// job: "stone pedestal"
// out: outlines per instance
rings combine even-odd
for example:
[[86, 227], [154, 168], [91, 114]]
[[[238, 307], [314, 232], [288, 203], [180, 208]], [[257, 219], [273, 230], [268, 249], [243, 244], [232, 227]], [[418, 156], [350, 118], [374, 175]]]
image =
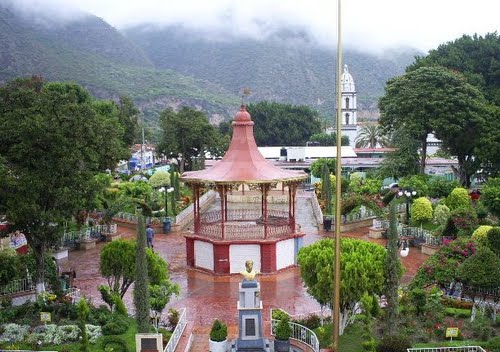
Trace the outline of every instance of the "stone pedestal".
[[266, 347], [267, 343], [263, 337], [262, 309], [263, 309], [262, 303], [260, 297], [260, 284], [254, 280], [248, 280], [244, 279], [239, 286], [239, 300], [237, 306], [239, 314], [239, 333], [238, 338], [235, 344], [236, 351], [247, 351], [262, 352], [266, 351]]
[[431, 255], [435, 254], [439, 249], [439, 246], [437, 246], [423, 243], [421, 247], [421, 252], [422, 254]]
[[122, 238], [122, 237], [121, 233], [104, 233], [104, 234], [106, 238], [106, 242], [111, 242]]
[[385, 229], [381, 228], [377, 228], [371, 227], [370, 226], [368, 236], [371, 238], [375, 239], [379, 239], [383, 237], [383, 233], [385, 232]]
[[87, 240], [82, 240], [80, 243], [80, 249], [87, 250], [91, 249], [96, 247], [96, 244], [97, 240], [95, 239], [85, 239]]

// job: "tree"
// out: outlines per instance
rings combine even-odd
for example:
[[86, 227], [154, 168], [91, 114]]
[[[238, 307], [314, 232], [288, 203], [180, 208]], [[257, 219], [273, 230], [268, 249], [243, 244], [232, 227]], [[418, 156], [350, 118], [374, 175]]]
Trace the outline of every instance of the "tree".
[[204, 157], [205, 152], [219, 137], [216, 128], [210, 124], [208, 119], [203, 112], [187, 107], [183, 107], [180, 111], [176, 112], [169, 108], [163, 111], [160, 116], [160, 126], [162, 130], [161, 138], [158, 147], [158, 152], [177, 160], [181, 174], [185, 169], [189, 171], [192, 167], [193, 159], [200, 156]]
[[[109, 287], [111, 291], [117, 293], [123, 297], [130, 286], [135, 280], [135, 263], [136, 241], [117, 240], [107, 244], [103, 248], [100, 255], [100, 272], [102, 276], [106, 278]], [[147, 260], [148, 276], [150, 284], [159, 284], [168, 280], [168, 266], [164, 259], [150, 249], [146, 249]]]
[[484, 120], [485, 108], [485, 101], [479, 90], [467, 83], [461, 75], [441, 67], [421, 67], [389, 81], [385, 89], [385, 94], [378, 103], [381, 111], [381, 125], [390, 130], [404, 129], [413, 135], [420, 145], [420, 173], [424, 173], [427, 154], [427, 138], [430, 133], [435, 133], [436, 137], [442, 140], [444, 146], [451, 154], [456, 155], [459, 163], [459, 173], [463, 184], [467, 184], [468, 178], [477, 170], [478, 164], [474, 162], [473, 153], [481, 135]]
[[[308, 141], [309, 142], [318, 142], [320, 146], [336, 146], [337, 144], [337, 137], [336, 132], [330, 133], [331, 134], [322, 132], [320, 133], [316, 133], [311, 136]], [[349, 137], [345, 135], [341, 135], [341, 146], [349, 146], [350, 144]]]
[[99, 186], [93, 176], [98, 173], [114, 167], [119, 160], [128, 158], [129, 153], [122, 140], [123, 132], [116, 115], [116, 110], [110, 102], [93, 101], [88, 92], [76, 84], [70, 83], [44, 83], [38, 76], [30, 79], [19, 79], [8, 83], [0, 88], [0, 153], [3, 157], [5, 174], [0, 180], [0, 195], [8, 218], [16, 227], [24, 232], [37, 260], [37, 288], [44, 291], [44, 253], [52, 246], [59, 243], [63, 229], [62, 222], [93, 203]]
[[135, 106], [133, 102], [130, 98], [125, 96], [121, 96], [117, 105], [119, 111], [118, 118], [124, 129], [124, 135], [123, 139], [127, 146], [133, 145], [139, 138], [139, 130], [138, 117], [140, 112]]
[[498, 283], [500, 282], [500, 258], [492, 251], [488, 247], [480, 246], [478, 249], [476, 254], [466, 259], [457, 269], [456, 275], [458, 280], [464, 284], [471, 286], [477, 289], [483, 288], [485, 289], [494, 287], [498, 287]]
[[[382, 246], [364, 241], [347, 238], [342, 238], [341, 279], [340, 307], [341, 317], [341, 333], [348, 323], [356, 304], [365, 293], [372, 294], [379, 294], [383, 292], [385, 279], [384, 268], [384, 263], [386, 256], [386, 251]], [[321, 306], [328, 306], [332, 308], [334, 276], [333, 266], [334, 252], [334, 241], [330, 239], [324, 239], [311, 245], [301, 248], [298, 255], [298, 261], [301, 272], [301, 276], [307, 288], [307, 292], [313, 296]]]
[[149, 318], [150, 304], [149, 297], [148, 274], [146, 247], [146, 237], [144, 216], [140, 214], [137, 225], [137, 238], [135, 258], [135, 284], [133, 293], [135, 310], [135, 316], [137, 324], [137, 329], [138, 333], [145, 333], [149, 332]]
[[481, 200], [486, 206], [491, 213], [500, 218], [500, 177], [496, 178], [490, 178], [485, 184], [481, 191]]
[[390, 145], [390, 141], [387, 137], [384, 129], [380, 125], [372, 123], [370, 123], [362, 126], [356, 138], [356, 148], [376, 148], [378, 144], [382, 147], [386, 147]]
[[399, 313], [398, 295], [399, 281], [401, 276], [402, 268], [398, 256], [398, 241], [396, 205], [395, 199], [389, 204], [389, 224], [387, 250], [387, 255], [384, 262], [386, 277], [386, 288], [385, 293], [387, 300], [386, 318], [385, 320], [387, 328], [387, 335], [395, 335], [398, 323]]
[[320, 158], [316, 160], [310, 165], [310, 170], [312, 175], [317, 178], [321, 178], [322, 176], [323, 169], [323, 165], [327, 165], [328, 169], [329, 169], [330, 173], [335, 173], [336, 167], [336, 159], [334, 158]]
[[321, 131], [321, 124], [318, 112], [313, 110], [307, 106], [296, 106], [274, 102], [263, 101], [256, 104], [251, 104], [247, 106], [247, 110], [250, 114], [254, 123], [254, 134], [257, 145], [262, 146], [305, 146], [310, 136]]
[[85, 298], [81, 298], [78, 302], [77, 308], [78, 322], [78, 327], [80, 330], [80, 351], [85, 352], [89, 352], [89, 338], [87, 332], [86, 324], [88, 320], [90, 313], [90, 309], [87, 302]]
[[378, 173], [382, 179], [387, 177], [397, 179], [406, 176], [418, 173], [418, 166], [420, 162], [418, 151], [419, 144], [413, 137], [410, 132], [402, 128], [400, 128], [393, 133], [393, 137], [392, 144], [396, 150], [387, 154], [378, 170]]
[[324, 200], [325, 206], [325, 211], [326, 215], [332, 215], [332, 182], [331, 182], [329, 169], [327, 164], [323, 164], [322, 173], [322, 189], [321, 193], [323, 202]]

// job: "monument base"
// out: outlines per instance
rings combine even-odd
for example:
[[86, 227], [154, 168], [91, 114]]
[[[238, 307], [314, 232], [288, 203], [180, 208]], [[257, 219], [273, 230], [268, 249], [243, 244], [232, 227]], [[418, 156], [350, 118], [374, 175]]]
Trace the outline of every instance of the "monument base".
[[232, 349], [237, 352], [267, 352], [271, 351], [271, 344], [268, 339], [248, 340], [237, 340], [232, 340], [230, 345]]

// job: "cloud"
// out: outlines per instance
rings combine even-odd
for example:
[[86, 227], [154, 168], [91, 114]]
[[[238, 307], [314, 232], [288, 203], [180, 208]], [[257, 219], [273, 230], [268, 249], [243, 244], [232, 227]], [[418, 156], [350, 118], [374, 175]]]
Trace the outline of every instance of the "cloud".
[[[103, 18], [115, 27], [122, 28], [148, 23], [160, 26], [176, 25], [211, 34], [217, 39], [238, 36], [242, 37], [263, 38], [284, 29], [291, 29], [303, 31], [320, 44], [330, 47], [336, 47], [337, 27], [337, 2], [328, 0], [144, 0], [14, 0], [19, 7], [50, 13], [66, 20], [82, 14], [78, 10], [89, 12]], [[483, 34], [500, 30], [500, 22], [497, 15], [500, 11], [500, 2], [487, 0], [466, 1], [462, 0], [343, 0], [342, 5], [342, 34], [344, 45], [361, 49], [375, 51], [394, 46], [412, 46], [422, 50], [434, 49], [440, 44], [460, 37], [464, 34]]]

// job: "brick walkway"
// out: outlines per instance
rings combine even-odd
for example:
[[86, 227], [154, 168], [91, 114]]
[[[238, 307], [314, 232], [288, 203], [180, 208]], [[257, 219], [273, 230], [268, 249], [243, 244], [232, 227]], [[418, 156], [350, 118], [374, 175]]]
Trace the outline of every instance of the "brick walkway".
[[[233, 276], [215, 277], [206, 273], [186, 269], [185, 244], [182, 232], [170, 234], [156, 234], [155, 239], [155, 251], [161, 255], [170, 265], [171, 279], [180, 285], [181, 291], [179, 297], [172, 300], [168, 307], [180, 308], [184, 307], [188, 308], [188, 319], [194, 323], [194, 338], [192, 351], [208, 351], [208, 333], [213, 319], [218, 318], [228, 323], [229, 327], [229, 338], [237, 337], [237, 307], [239, 275]], [[279, 307], [293, 314], [307, 313], [320, 310], [319, 304], [307, 294], [300, 278], [300, 272], [298, 268], [292, 268], [277, 274], [257, 277], [261, 284], [261, 295], [264, 305], [265, 335], [269, 337], [269, 310], [274, 307]], [[72, 266], [76, 271], [75, 284], [85, 296], [91, 297], [95, 304], [101, 304], [100, 295], [97, 290], [97, 286], [107, 281], [99, 275], [99, 256], [100, 250], [104, 244], [99, 242], [96, 248], [86, 251], [79, 250], [70, 252], [69, 261], [62, 267], [63, 271]], [[307, 201], [309, 195], [305, 191], [299, 195], [298, 203], [298, 221], [302, 226], [302, 230], [307, 234], [303, 244], [307, 245], [321, 238], [333, 236], [331, 232], [326, 233], [318, 229], [312, 222], [311, 212], [300, 207], [301, 203]], [[412, 247], [408, 257], [402, 259], [406, 268], [403, 283], [408, 282], [426, 257]], [[385, 240], [373, 240], [367, 237], [368, 227], [359, 230], [342, 234], [342, 235], [375, 242], [385, 245]], [[127, 239], [135, 238], [135, 229], [119, 225], [118, 231]], [[132, 307], [132, 286], [125, 297], [125, 301], [128, 307]]]

